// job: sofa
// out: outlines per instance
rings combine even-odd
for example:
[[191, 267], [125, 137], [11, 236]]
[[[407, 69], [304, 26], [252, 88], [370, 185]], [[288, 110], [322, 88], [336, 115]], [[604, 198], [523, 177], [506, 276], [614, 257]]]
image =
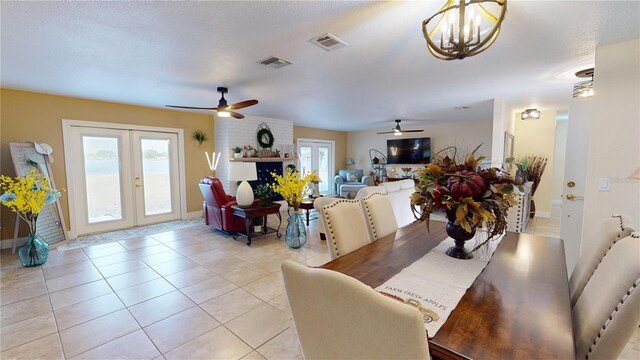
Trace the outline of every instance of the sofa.
[[[233, 209], [230, 207], [237, 204], [235, 197], [226, 194], [222, 185], [218, 178], [211, 177], [207, 177], [200, 180], [199, 187], [204, 198], [204, 202], [203, 206], [204, 210], [205, 224], [210, 226], [214, 229], [229, 234], [246, 231], [243, 219], [233, 216]], [[257, 205], [259, 200], [255, 199], [253, 205]]]
[[372, 179], [368, 175], [364, 175], [362, 169], [354, 169], [352, 170], [339, 170], [338, 174], [334, 178], [334, 182], [336, 185], [336, 192], [339, 196], [348, 197], [349, 192], [356, 192], [365, 187], [373, 184]]

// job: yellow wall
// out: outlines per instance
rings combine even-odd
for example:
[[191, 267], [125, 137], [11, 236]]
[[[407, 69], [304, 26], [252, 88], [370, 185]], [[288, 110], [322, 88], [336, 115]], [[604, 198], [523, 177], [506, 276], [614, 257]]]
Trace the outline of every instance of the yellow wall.
[[294, 142], [297, 148], [297, 138], [303, 138], [325, 140], [331, 140], [335, 141], [335, 151], [336, 171], [340, 169], [347, 169], [347, 132], [321, 129], [297, 126], [293, 126], [293, 134]]
[[[201, 210], [202, 197], [197, 186], [199, 179], [208, 174], [208, 165], [203, 154], [204, 150], [213, 151], [213, 117], [209, 115], [121, 104], [6, 89], [0, 89], [0, 173], [12, 176], [15, 175], [8, 148], [8, 142], [36, 141], [50, 144], [54, 150], [53, 172], [57, 186], [66, 188], [65, 167], [61, 120], [66, 119], [176, 128], [184, 128], [185, 142], [185, 155], [187, 211], [192, 212]], [[1, 211], [2, 230], [1, 239], [12, 238], [15, 215], [3, 207]], [[197, 129], [204, 130], [209, 136], [205, 149], [199, 150], [195, 141], [191, 139], [191, 133]], [[63, 195], [61, 202], [68, 223], [69, 221], [67, 197]]]
[[552, 199], [553, 179], [553, 174], [556, 125], [556, 111], [541, 111], [540, 119], [534, 120], [521, 120], [519, 111], [515, 114], [514, 155], [516, 160], [520, 157], [527, 155], [541, 155], [547, 157], [548, 161], [541, 180], [534, 197], [536, 208], [536, 215], [550, 217]]

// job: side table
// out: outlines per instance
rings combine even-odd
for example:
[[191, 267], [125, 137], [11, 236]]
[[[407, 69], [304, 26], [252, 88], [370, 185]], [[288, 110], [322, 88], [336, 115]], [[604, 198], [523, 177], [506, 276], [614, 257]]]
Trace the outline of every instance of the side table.
[[[232, 238], [236, 239], [241, 235], [247, 236], [247, 245], [250, 246], [252, 242], [253, 227], [252, 224], [254, 218], [263, 218], [262, 232], [257, 234], [264, 235], [275, 232], [277, 237], [279, 238], [283, 235], [279, 231], [282, 221], [280, 210], [280, 204], [274, 204], [266, 206], [253, 206], [245, 208], [236, 205], [232, 205], [233, 215], [244, 219], [246, 234], [238, 233], [234, 234]], [[267, 226], [267, 215], [271, 214], [275, 214], [279, 220], [278, 228], [274, 229]]]

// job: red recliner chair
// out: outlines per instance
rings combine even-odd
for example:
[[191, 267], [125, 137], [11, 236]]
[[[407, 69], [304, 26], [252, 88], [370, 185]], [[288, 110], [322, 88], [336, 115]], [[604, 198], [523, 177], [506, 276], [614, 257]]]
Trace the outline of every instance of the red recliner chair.
[[[206, 177], [201, 180], [199, 186], [205, 200], [204, 208], [205, 214], [205, 223], [215, 229], [230, 234], [237, 232], [244, 232], [245, 228], [243, 220], [233, 216], [233, 209], [230, 207], [237, 204], [234, 196], [227, 195], [224, 190], [222, 185], [218, 178]], [[254, 205], [258, 203], [259, 200], [255, 200]]]

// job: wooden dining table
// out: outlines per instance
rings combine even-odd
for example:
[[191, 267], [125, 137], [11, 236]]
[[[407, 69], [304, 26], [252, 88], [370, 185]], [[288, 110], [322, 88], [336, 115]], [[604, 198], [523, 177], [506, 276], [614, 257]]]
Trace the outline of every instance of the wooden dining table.
[[[432, 357], [436, 359], [575, 359], [571, 306], [563, 240], [525, 234], [508, 232], [501, 241], [489, 263], [467, 291], [441, 328], [429, 342]], [[444, 223], [432, 221], [428, 233], [424, 223], [414, 223], [398, 230], [394, 233], [321, 266], [349, 275], [374, 288], [380, 285], [423, 256], [447, 237]]]

